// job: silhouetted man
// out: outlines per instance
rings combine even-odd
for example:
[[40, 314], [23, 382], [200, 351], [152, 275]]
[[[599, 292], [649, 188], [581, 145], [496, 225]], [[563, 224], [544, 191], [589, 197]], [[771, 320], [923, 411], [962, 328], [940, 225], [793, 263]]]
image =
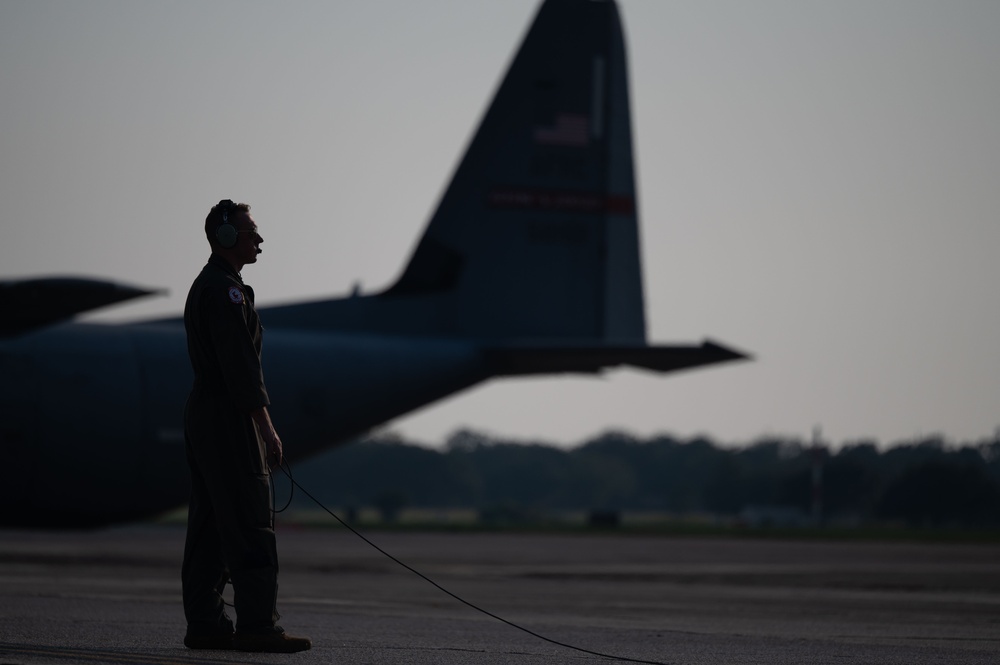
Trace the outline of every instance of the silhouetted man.
[[[184, 316], [190, 358], [195, 378], [185, 411], [185, 439], [192, 484], [182, 576], [184, 608], [187, 624], [184, 644], [191, 649], [233, 649], [245, 651], [294, 652], [311, 648], [309, 639], [287, 636], [277, 624], [276, 606], [278, 564], [271, 509], [269, 471], [282, 461], [282, 444], [268, 413], [269, 400], [261, 368], [262, 327], [254, 307], [254, 291], [242, 281], [240, 272], [245, 265], [256, 262], [263, 240], [246, 204], [223, 200], [211, 209], [204, 226], [213, 253], [189, 291]], [[232, 580], [237, 626], [226, 614], [222, 593], [228, 580]]]

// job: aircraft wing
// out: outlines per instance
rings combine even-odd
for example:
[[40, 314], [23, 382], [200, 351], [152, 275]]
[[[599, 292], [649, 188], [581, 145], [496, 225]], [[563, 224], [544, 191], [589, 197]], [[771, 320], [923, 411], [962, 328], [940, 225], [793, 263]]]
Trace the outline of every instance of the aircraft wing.
[[102, 280], [74, 277], [47, 277], [30, 279], [0, 281], [0, 337], [10, 337], [70, 319], [77, 314], [127, 300], [163, 292]]
[[541, 346], [507, 346], [487, 348], [485, 352], [488, 360], [498, 375], [520, 375], [558, 373], [597, 373], [605, 369], [625, 365], [646, 369], [661, 373], [675, 371], [724, 362], [751, 359], [749, 355], [728, 348], [705, 339], [700, 345], [675, 345], [655, 346], [637, 345], [561, 346], [557, 347]]

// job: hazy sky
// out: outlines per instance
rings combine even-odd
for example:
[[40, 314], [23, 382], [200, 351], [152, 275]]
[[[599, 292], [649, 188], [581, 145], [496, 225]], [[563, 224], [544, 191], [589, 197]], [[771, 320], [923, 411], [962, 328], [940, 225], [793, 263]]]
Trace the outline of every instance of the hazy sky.
[[[432, 445], [463, 426], [514, 439], [573, 444], [608, 428], [641, 435], [705, 433], [722, 442], [748, 442], [769, 433], [807, 438], [817, 424], [834, 445], [864, 437], [890, 442], [937, 432], [956, 442], [991, 436], [1000, 424], [1000, 259], [1000, 2], [894, 0], [757, 2], [621, 0], [630, 64], [649, 340], [690, 343], [708, 337], [755, 354], [756, 361], [666, 376], [623, 370], [601, 377], [493, 381], [389, 424], [391, 429]], [[107, 310], [89, 320], [127, 320], [181, 312], [185, 291], [209, 253], [200, 228], [208, 208], [222, 197], [249, 202], [266, 241], [260, 262], [243, 271], [261, 305], [347, 293], [356, 281], [369, 293], [397, 278], [536, 9], [535, 0], [329, 2], [175, 2], [0, 0], [0, 277], [78, 274], [167, 289], [170, 295]]]

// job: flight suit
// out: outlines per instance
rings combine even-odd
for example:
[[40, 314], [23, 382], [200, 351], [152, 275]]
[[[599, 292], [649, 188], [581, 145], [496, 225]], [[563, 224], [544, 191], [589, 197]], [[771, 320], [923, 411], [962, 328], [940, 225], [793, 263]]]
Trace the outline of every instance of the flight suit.
[[232, 581], [236, 614], [240, 632], [264, 631], [273, 627], [277, 619], [276, 604], [278, 567], [265, 446], [250, 411], [269, 404], [261, 367], [262, 328], [254, 306], [254, 294], [228, 262], [213, 254], [189, 291], [184, 314], [189, 354], [194, 372], [194, 383], [185, 410], [185, 442], [192, 484], [182, 575], [183, 599], [189, 633], [231, 632], [233, 628], [221, 595], [228, 579]]

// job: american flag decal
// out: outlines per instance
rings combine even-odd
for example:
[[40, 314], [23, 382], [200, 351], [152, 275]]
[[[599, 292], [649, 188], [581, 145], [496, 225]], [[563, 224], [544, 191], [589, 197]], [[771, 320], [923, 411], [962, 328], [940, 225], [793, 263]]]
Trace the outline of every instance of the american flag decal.
[[552, 126], [535, 127], [533, 137], [537, 144], [576, 147], [586, 147], [589, 143], [589, 120], [586, 115], [578, 114], [558, 113]]

